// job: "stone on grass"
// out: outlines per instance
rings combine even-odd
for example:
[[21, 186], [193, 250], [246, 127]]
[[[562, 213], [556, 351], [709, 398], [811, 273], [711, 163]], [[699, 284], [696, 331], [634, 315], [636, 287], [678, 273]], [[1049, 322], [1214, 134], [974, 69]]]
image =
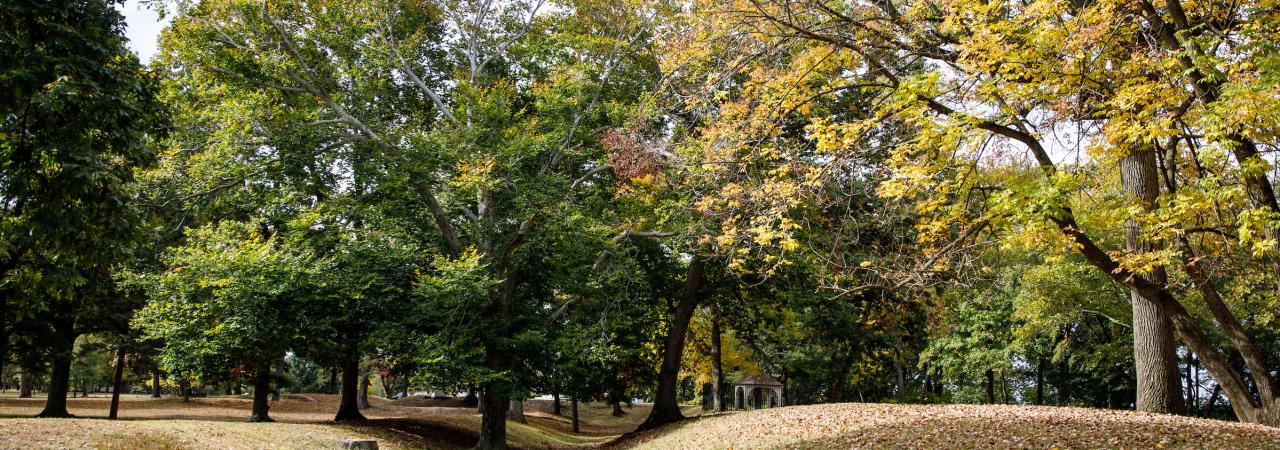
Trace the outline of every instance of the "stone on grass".
[[344, 439], [341, 441], [343, 449], [352, 450], [377, 450], [378, 448], [377, 440], [351, 439]]

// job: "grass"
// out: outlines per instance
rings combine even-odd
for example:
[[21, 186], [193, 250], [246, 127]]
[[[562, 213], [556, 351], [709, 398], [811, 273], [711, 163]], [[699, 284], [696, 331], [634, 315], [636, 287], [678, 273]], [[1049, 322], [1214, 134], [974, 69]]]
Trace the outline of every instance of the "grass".
[[[43, 406], [44, 398], [22, 399], [0, 393], [0, 448], [105, 448], [109, 449], [264, 448], [335, 448], [343, 438], [377, 439], [381, 448], [466, 448], [475, 444], [481, 415], [456, 400], [406, 399], [394, 401], [371, 397], [373, 407], [363, 413], [372, 420], [359, 425], [331, 423], [339, 398], [333, 395], [313, 394], [287, 396], [271, 404], [270, 415], [278, 422], [265, 424], [247, 423], [251, 399], [236, 396], [197, 398], [186, 404], [173, 397], [153, 399], [143, 395], [123, 395], [119, 421], [106, 421], [110, 396], [69, 399], [69, 410], [78, 417], [71, 419], [31, 419]], [[597, 447], [634, 428], [648, 414], [648, 407], [639, 405], [627, 409], [628, 413], [622, 418], [613, 417], [607, 404], [582, 404], [580, 409], [581, 433], [572, 433], [567, 401], [562, 416], [552, 415], [550, 401], [531, 400], [526, 407], [527, 424], [508, 422], [509, 441], [516, 449]]]
[[[561, 415], [553, 415], [550, 401], [530, 400], [525, 405], [527, 424], [508, 422], [509, 443], [515, 448], [634, 448], [638, 449], [733, 448], [1280, 448], [1280, 429], [1221, 421], [1121, 411], [1078, 408], [1014, 406], [842, 404], [802, 406], [712, 415], [617, 439], [635, 428], [648, 415], [648, 405], [627, 406], [625, 416], [613, 417], [609, 405], [596, 403], [580, 404], [581, 433], [572, 433], [567, 401]], [[373, 399], [374, 407], [364, 412], [371, 420], [360, 425], [332, 423], [338, 396], [310, 394], [290, 396], [272, 404], [271, 415], [278, 423], [247, 423], [250, 399], [237, 397], [198, 398], [187, 404], [175, 398], [151, 399], [145, 396], [124, 396], [120, 421], [106, 421], [108, 396], [68, 400], [75, 419], [30, 419], [43, 405], [43, 399], [20, 399], [0, 395], [0, 448], [135, 449], [257, 449], [336, 448], [344, 438], [376, 439], [382, 449], [433, 448], [466, 448], [475, 444], [481, 415], [455, 400], [406, 399], [397, 401]], [[699, 414], [697, 406], [685, 407], [686, 416]]]

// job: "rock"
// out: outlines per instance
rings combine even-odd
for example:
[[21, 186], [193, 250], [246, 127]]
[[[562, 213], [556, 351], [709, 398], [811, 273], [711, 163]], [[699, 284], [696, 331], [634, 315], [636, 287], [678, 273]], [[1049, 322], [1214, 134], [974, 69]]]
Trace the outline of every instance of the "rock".
[[377, 450], [378, 448], [377, 440], [348, 439], [344, 439], [341, 441], [343, 449], [354, 450]]

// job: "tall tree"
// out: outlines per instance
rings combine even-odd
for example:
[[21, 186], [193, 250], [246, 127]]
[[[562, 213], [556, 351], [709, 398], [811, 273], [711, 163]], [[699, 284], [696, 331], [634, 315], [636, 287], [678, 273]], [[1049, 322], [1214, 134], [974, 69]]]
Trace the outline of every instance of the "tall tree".
[[0, 107], [0, 205], [5, 218], [0, 224], [0, 339], [0, 363], [8, 360], [9, 322], [47, 313], [60, 331], [52, 367], [54, 377], [45, 416], [68, 416], [64, 403], [74, 330], [74, 318], [89, 294], [83, 286], [96, 284], [104, 270], [127, 257], [134, 247], [138, 218], [126, 187], [134, 169], [154, 163], [154, 150], [147, 145], [147, 134], [157, 135], [164, 130], [155, 79], [143, 71], [137, 59], [125, 47], [123, 20], [110, 1], [18, 1], [0, 6], [0, 19], [9, 24], [2, 32], [0, 91], [5, 92]]

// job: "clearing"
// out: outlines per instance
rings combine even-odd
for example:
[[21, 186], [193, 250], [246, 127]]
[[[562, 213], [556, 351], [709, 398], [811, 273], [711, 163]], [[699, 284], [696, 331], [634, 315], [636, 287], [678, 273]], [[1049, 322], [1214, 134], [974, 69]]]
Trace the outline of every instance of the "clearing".
[[[1017, 406], [845, 404], [813, 405], [710, 415], [619, 439], [643, 420], [648, 411], [647, 405], [636, 405], [622, 418], [611, 417], [609, 405], [593, 403], [579, 408], [583, 433], [571, 434], [569, 418], [550, 414], [550, 402], [533, 400], [526, 403], [527, 424], [509, 423], [509, 440], [515, 448], [709, 449], [730, 448], [1280, 448], [1280, 429], [1213, 420], [1087, 408]], [[337, 448], [341, 438], [377, 439], [381, 449], [437, 448], [444, 449], [465, 448], [476, 443], [480, 415], [457, 400], [438, 400], [416, 397], [395, 401], [372, 399], [373, 407], [364, 413], [373, 420], [359, 425], [330, 423], [338, 398], [334, 394], [289, 395], [272, 404], [271, 414], [277, 423], [247, 423], [250, 399], [233, 397], [197, 398], [186, 404], [175, 398], [152, 399], [144, 396], [125, 396], [122, 402], [121, 421], [103, 421], [110, 398], [69, 399], [71, 409], [78, 419], [32, 419], [44, 400], [0, 397], [0, 448], [194, 449], [199, 448], [250, 449]], [[697, 414], [697, 407], [686, 407], [686, 414]]]

